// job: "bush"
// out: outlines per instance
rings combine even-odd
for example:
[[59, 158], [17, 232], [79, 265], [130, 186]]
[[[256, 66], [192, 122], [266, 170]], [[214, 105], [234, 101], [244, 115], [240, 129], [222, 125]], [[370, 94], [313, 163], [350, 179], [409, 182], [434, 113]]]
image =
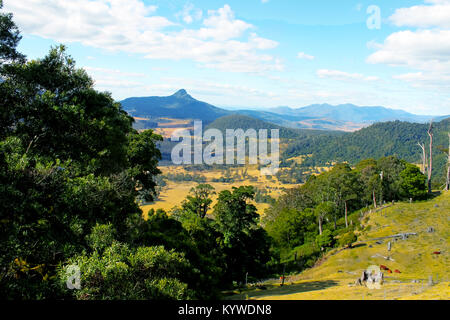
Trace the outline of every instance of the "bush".
[[323, 248], [330, 247], [332, 246], [334, 242], [334, 238], [331, 230], [326, 230], [321, 234], [323, 235], [318, 235], [316, 238], [316, 242], [317, 246]]
[[192, 298], [192, 294], [187, 285], [178, 279], [190, 266], [184, 256], [173, 251], [168, 251], [161, 247], [140, 247], [136, 251], [132, 250], [126, 245], [114, 241], [111, 246], [105, 249], [103, 253], [95, 252], [90, 256], [80, 255], [72, 259], [63, 267], [59, 269], [58, 275], [61, 287], [65, 287], [70, 275], [69, 270], [75, 266], [80, 270], [81, 289], [73, 291], [76, 298], [82, 300], [106, 300], [121, 299], [141, 300], [154, 299], [165, 300], [188, 299]]
[[346, 233], [341, 236], [340, 237], [338, 241], [339, 246], [346, 247], [344, 246], [348, 246], [351, 247], [353, 243], [357, 241], [357, 237], [354, 233], [353, 231]]

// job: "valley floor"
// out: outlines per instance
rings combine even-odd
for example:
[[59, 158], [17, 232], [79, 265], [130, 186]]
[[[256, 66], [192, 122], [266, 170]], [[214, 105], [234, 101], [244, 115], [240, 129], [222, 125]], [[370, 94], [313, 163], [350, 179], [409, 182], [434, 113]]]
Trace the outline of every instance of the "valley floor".
[[[230, 190], [234, 187], [246, 186], [251, 185], [259, 189], [263, 189], [267, 190], [269, 195], [276, 199], [281, 194], [282, 190], [294, 187], [298, 185], [283, 185], [274, 177], [269, 178], [265, 176], [261, 176], [259, 170], [255, 167], [250, 166], [246, 168], [249, 178], [240, 180], [230, 183], [218, 182], [214, 182], [214, 179], [218, 179], [224, 177], [224, 171], [222, 170], [199, 172], [207, 181], [205, 183], [209, 184], [215, 188], [216, 194], [213, 198], [212, 208], [216, 202], [218, 193], [225, 190]], [[180, 206], [182, 202], [189, 194], [190, 190], [199, 184], [193, 181], [172, 181], [168, 180], [166, 185], [162, 190], [158, 201], [147, 205], [141, 206], [145, 217], [151, 209], [162, 209], [169, 213], [175, 206]], [[164, 175], [171, 174], [190, 174], [181, 166], [168, 166], [160, 168]], [[254, 203], [258, 210], [258, 214], [263, 214], [265, 209], [270, 205], [266, 203]], [[230, 170], [232, 174], [237, 174], [242, 172], [243, 168], [235, 168]]]

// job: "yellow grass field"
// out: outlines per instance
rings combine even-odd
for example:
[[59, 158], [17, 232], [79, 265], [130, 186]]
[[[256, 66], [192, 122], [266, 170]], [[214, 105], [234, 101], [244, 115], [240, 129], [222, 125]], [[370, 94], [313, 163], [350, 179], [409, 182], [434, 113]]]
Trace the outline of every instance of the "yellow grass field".
[[[284, 188], [292, 188], [296, 185], [281, 185], [275, 177], [270, 178], [266, 176], [261, 176], [259, 171], [256, 166], [249, 166], [246, 168], [249, 176], [258, 179], [254, 182], [249, 179], [242, 181], [237, 181], [232, 183], [212, 182], [213, 179], [223, 177], [224, 173], [222, 170], [199, 172], [197, 173], [207, 178], [207, 183], [213, 186], [217, 193], [226, 190], [230, 190], [234, 187], [246, 186], [251, 185], [255, 187], [268, 190], [269, 195], [276, 199], [281, 193]], [[161, 192], [160, 199], [154, 203], [149, 205], [145, 205], [141, 207], [145, 217], [151, 209], [162, 209], [168, 212], [176, 206], [180, 206], [182, 202], [187, 196], [192, 188], [199, 184], [195, 182], [181, 182], [167, 181], [167, 185]], [[173, 174], [188, 173], [182, 166], [161, 167], [162, 174]], [[270, 205], [262, 203], [254, 203], [258, 210], [259, 215]], [[238, 172], [242, 172], [242, 168], [230, 170], [231, 174]], [[216, 202], [217, 194], [214, 198], [213, 207]]]
[[[357, 239], [362, 244], [352, 249], [341, 250], [337, 249], [329, 253], [317, 266], [297, 275], [288, 277], [285, 286], [281, 287], [278, 281], [268, 282], [264, 284], [269, 290], [249, 290], [243, 293], [231, 297], [231, 299], [266, 299], [299, 300], [355, 300], [432, 299], [450, 299], [450, 193], [448, 192], [428, 202], [408, 203], [398, 203], [393, 206], [368, 215], [368, 222], [364, 217], [365, 230]], [[365, 287], [354, 286], [355, 280], [359, 278], [363, 271], [373, 265], [377, 266], [384, 265], [393, 270], [398, 270], [402, 273], [385, 274], [385, 283], [380, 290], [375, 289], [371, 290]], [[387, 244], [391, 240], [384, 240], [381, 245], [370, 239], [405, 233], [418, 233], [404, 240], [392, 241], [392, 251], [388, 253]], [[395, 261], [384, 260], [387, 255]], [[428, 232], [429, 227], [434, 228], [434, 232]], [[434, 284], [429, 286], [430, 277]]]

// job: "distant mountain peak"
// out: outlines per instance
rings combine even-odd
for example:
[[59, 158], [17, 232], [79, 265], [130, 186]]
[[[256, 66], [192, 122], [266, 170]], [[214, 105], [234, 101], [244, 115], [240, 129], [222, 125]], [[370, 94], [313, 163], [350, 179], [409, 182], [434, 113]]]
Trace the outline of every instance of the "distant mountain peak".
[[192, 98], [187, 92], [185, 89], [180, 89], [180, 90], [176, 92], [173, 96], [179, 98]]
[[162, 97], [157, 96], [149, 97], [136, 97], [125, 99], [121, 103], [125, 111], [136, 117], [153, 119], [158, 118], [182, 119], [199, 120], [211, 122], [219, 118], [230, 114], [231, 112], [216, 107], [207, 103], [197, 100], [188, 94], [184, 88], [171, 95]]

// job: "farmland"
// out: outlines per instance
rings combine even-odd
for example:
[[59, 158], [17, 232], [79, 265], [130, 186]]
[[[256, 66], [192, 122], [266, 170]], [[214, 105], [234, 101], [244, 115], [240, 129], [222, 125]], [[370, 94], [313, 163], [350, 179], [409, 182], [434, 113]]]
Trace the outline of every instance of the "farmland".
[[[197, 173], [206, 179], [206, 182], [215, 188], [216, 193], [226, 190], [230, 190], [234, 187], [251, 185], [258, 189], [263, 189], [267, 191], [267, 195], [276, 199], [284, 189], [292, 188], [296, 185], [286, 185], [279, 182], [276, 177], [270, 176], [262, 176], [256, 166], [248, 166], [245, 168], [232, 168], [226, 171], [218, 169], [210, 171], [211, 170]], [[159, 198], [156, 202], [141, 206], [145, 217], [150, 209], [162, 209], [168, 212], [175, 207], [180, 205], [189, 193], [192, 188], [199, 184], [194, 181], [179, 181], [167, 180], [167, 185], [162, 188]], [[170, 175], [190, 174], [183, 166], [167, 166], [160, 168], [163, 176]], [[229, 183], [225, 182], [215, 182], [219, 179], [223, 177], [227, 174], [231, 176], [241, 175], [241, 178], [244, 170], [246, 174], [246, 178], [237, 180]], [[265, 209], [269, 207], [269, 203], [258, 203], [254, 202], [259, 214], [263, 214]], [[213, 199], [213, 207], [217, 199], [217, 194]]]

